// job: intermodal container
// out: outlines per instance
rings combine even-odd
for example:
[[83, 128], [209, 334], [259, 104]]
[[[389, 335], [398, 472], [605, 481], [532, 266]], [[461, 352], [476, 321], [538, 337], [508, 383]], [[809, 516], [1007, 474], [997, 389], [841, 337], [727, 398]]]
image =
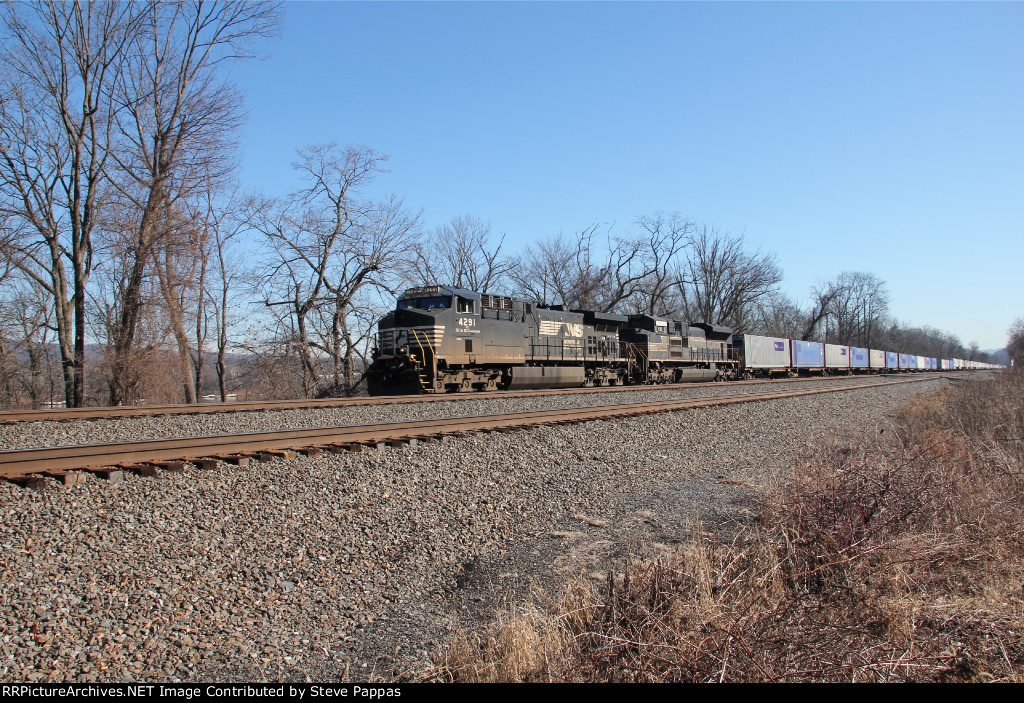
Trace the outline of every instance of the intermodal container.
[[824, 344], [820, 343], [797, 340], [792, 340], [792, 367], [805, 369], [816, 368], [824, 368]]
[[781, 338], [775, 338], [753, 335], [742, 335], [742, 347], [743, 363], [746, 368], [767, 369], [785, 369], [789, 367], [790, 359], [790, 345], [789, 340]]
[[[856, 369], [865, 369], [870, 368], [869, 350], [865, 348], [860, 348], [850, 347], [850, 367]], [[884, 363], [884, 356], [883, 358], [883, 365]]]
[[825, 364], [826, 368], [843, 369], [850, 369], [850, 349], [848, 346], [829, 344], [825, 344]]

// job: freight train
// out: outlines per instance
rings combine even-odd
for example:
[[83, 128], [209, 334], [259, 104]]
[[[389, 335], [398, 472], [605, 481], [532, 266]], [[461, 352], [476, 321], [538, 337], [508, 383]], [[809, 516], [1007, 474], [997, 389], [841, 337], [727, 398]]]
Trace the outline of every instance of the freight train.
[[808, 375], [909, 372], [995, 367], [991, 365], [955, 359], [938, 359], [871, 349], [751, 335], [733, 335], [729, 328], [705, 323], [688, 323], [651, 315], [625, 315], [578, 310], [445, 286], [432, 285], [410, 288], [398, 297], [396, 309], [380, 320], [372, 362], [366, 373], [369, 394], [378, 395], [654, 384]]

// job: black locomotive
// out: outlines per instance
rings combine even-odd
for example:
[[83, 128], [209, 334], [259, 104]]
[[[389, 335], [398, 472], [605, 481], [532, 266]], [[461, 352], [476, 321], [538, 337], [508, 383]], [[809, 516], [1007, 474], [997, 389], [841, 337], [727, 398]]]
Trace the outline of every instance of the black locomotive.
[[714, 380], [735, 377], [739, 364], [729, 346], [731, 329], [704, 323], [689, 325], [673, 319], [644, 315], [632, 316], [567, 309], [562, 306], [545, 306], [523, 299], [479, 293], [457, 288], [435, 285], [407, 289], [398, 299], [397, 308], [378, 323], [378, 344], [366, 376], [370, 395], [380, 395], [666, 383]]

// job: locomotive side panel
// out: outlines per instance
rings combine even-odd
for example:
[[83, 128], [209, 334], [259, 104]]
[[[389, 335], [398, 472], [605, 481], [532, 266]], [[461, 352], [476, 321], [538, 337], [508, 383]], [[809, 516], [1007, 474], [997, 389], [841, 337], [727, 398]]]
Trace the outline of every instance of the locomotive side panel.
[[528, 338], [526, 357], [528, 361], [545, 364], [558, 364], [563, 363], [582, 364], [584, 360], [584, 334], [585, 330], [584, 315], [580, 313], [554, 309], [537, 308], [534, 314], [535, 326]]

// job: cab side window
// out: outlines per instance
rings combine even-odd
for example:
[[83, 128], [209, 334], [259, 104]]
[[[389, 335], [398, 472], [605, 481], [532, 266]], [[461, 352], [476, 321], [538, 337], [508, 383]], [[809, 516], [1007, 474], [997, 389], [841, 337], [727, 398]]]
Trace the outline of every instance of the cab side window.
[[473, 313], [473, 301], [462, 297], [457, 297], [457, 311], [460, 313]]

